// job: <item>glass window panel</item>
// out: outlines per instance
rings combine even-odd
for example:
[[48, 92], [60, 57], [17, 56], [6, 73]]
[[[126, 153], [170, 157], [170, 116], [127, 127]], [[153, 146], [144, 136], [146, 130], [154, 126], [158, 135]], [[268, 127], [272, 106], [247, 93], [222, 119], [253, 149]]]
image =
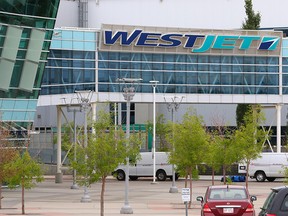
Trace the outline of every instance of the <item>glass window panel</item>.
[[176, 84], [186, 84], [186, 73], [182, 72], [178, 72], [175, 74], [175, 78]]
[[153, 62], [163, 62], [163, 55], [161, 54], [153, 54]]
[[194, 64], [187, 64], [187, 71], [197, 71], [197, 64], [196, 63]]
[[72, 75], [70, 71], [72, 70], [66, 69], [63, 68], [62, 71], [62, 79], [63, 83], [70, 83], [71, 81], [71, 76], [69, 75]]
[[84, 32], [84, 36], [85, 40], [90, 40], [95, 41], [96, 39], [96, 34], [93, 32]]
[[109, 86], [106, 84], [100, 84], [102, 83], [98, 84], [98, 91], [101, 92], [108, 92], [109, 90]]
[[83, 70], [75, 69], [73, 69], [73, 77], [72, 82], [75, 83], [82, 83], [83, 81]]
[[120, 69], [130, 69], [130, 62], [120, 62]]
[[219, 85], [220, 83], [220, 74], [212, 73], [210, 73], [210, 84], [215, 85]]
[[108, 60], [108, 52], [99, 52], [98, 55], [99, 60]]
[[176, 62], [186, 62], [186, 55], [177, 55], [176, 58]]
[[197, 88], [198, 90], [197, 86], [188, 86], [187, 89], [187, 93], [192, 93], [193, 94], [198, 93], [198, 92]]
[[119, 62], [109, 62], [109, 64], [108, 65], [110, 66], [108, 66], [110, 70], [111, 69], [119, 69]]
[[153, 72], [153, 80], [160, 81], [157, 83], [163, 83], [163, 72]]
[[130, 53], [120, 53], [120, 57], [119, 55], [120, 61], [130, 61]]
[[233, 77], [233, 85], [243, 85], [243, 75], [244, 74], [234, 73], [232, 79]]
[[101, 68], [107, 68], [108, 66], [108, 62], [100, 61], [98, 63], [99, 70]]
[[96, 43], [94, 42], [89, 42], [85, 41], [84, 44], [84, 50], [92, 50], [90, 51], [96, 50]]
[[84, 42], [82, 41], [73, 41], [73, 49], [82, 50], [84, 50]]
[[143, 79], [142, 83], [149, 83], [149, 81], [153, 80], [152, 71], [143, 71], [142, 74], [142, 79]]
[[278, 65], [279, 64], [279, 60], [278, 57], [267, 57], [267, 61], [269, 65]]
[[220, 64], [217, 65], [213, 64], [215, 65], [210, 65], [210, 71], [214, 71], [219, 72], [221, 71]]
[[109, 60], [119, 60], [119, 53], [114, 52], [110, 52], [109, 55]]
[[283, 86], [288, 86], [288, 74], [283, 74], [282, 78], [283, 82]]
[[227, 94], [232, 94], [233, 92], [233, 87], [231, 86], [232, 87], [226, 86], [222, 86], [221, 89], [222, 93]]
[[278, 75], [273, 74], [275, 75], [268, 74], [268, 78], [267, 81], [268, 83], [266, 84], [271, 85], [277, 86], [279, 83], [279, 79]]
[[199, 73], [198, 76], [198, 84], [203, 85], [204, 84], [208, 84], [209, 82], [209, 73]]
[[131, 62], [131, 69], [137, 69], [135, 70], [139, 69], [137, 70], [141, 69], [141, 63], [137, 62]]
[[166, 62], [174, 62], [174, 58], [175, 56], [171, 54], [164, 54], [163, 61]]
[[256, 87], [256, 94], [267, 94], [268, 92], [267, 93], [268, 89], [267, 87], [261, 87], [263, 86], [259, 87]]
[[164, 84], [171, 84], [175, 83], [174, 74], [175, 73], [169, 72], [164, 72], [163, 74], [164, 76], [164, 80], [163, 78]]
[[265, 74], [256, 74], [255, 77], [256, 75], [256, 79], [255, 84], [258, 85], [267, 85], [267, 75]]
[[268, 89], [267, 94], [279, 94], [279, 89], [276, 87], [268, 87], [267, 89], [267, 91]]
[[83, 68], [83, 60], [73, 60], [73, 66], [74, 68], [78, 67], [79, 68]]
[[198, 84], [198, 73], [194, 72], [190, 72], [192, 73], [187, 73], [187, 84]]
[[95, 82], [95, 71], [93, 70], [84, 70], [84, 82]]
[[244, 74], [244, 84], [247, 85], [255, 85], [255, 75], [253, 74]]
[[72, 33], [74, 32], [70, 31], [62, 31], [61, 33], [62, 39], [68, 40], [67, 39], [73, 40], [71, 39], [73, 38]]
[[152, 70], [163, 70], [163, 63], [162, 62], [160, 63], [153, 63], [152, 66]]
[[79, 31], [73, 31], [73, 40], [84, 40], [84, 33]]
[[141, 61], [141, 53], [131, 53], [131, 61]]
[[113, 82], [111, 83], [117, 82], [115, 81], [119, 78], [123, 78], [123, 77], [119, 75], [119, 71], [109, 71], [109, 82]]
[[235, 86], [233, 88], [233, 94], [243, 94], [243, 87], [239, 87]]
[[109, 75], [108, 77], [109, 72], [110, 71], [106, 70], [99, 69], [98, 74], [98, 81], [101, 82], [108, 82], [109, 80]]
[[228, 73], [221, 73], [221, 84], [224, 85], [232, 85], [233, 84], [232, 81], [232, 74]]
[[[15, 108], [18, 109], [25, 109], [26, 110], [28, 105], [28, 101], [27, 100], [23, 101], [25, 100], [18, 101], [20, 100], [16, 100], [15, 103]], [[35, 110], [35, 107], [34, 108]]]
[[84, 63], [84, 68], [95, 68], [95, 62], [93, 61], [86, 61], [82, 62]]
[[278, 73], [279, 71], [279, 67], [277, 66], [268, 66], [268, 72], [273, 73]]
[[119, 77], [122, 78], [131, 78], [131, 72], [126, 70], [121, 70], [123, 71], [120, 71]]
[[197, 56], [195, 55], [188, 55], [187, 58], [187, 62], [192, 63], [197, 63]]
[[72, 43], [72, 41], [64, 41], [63, 39], [62, 44], [62, 48], [65, 49], [72, 49], [73, 48]]
[[142, 54], [142, 61], [151, 62], [152, 62], [152, 54]]
[[232, 62], [232, 57], [230, 56], [221, 56], [221, 62], [224, 64], [231, 64]]
[[164, 63], [164, 70], [170, 70], [168, 71], [174, 70], [174, 68], [175, 64], [173, 63]]
[[255, 69], [256, 72], [267, 72], [267, 66], [265, 65], [259, 65], [261, 66], [256, 66]]

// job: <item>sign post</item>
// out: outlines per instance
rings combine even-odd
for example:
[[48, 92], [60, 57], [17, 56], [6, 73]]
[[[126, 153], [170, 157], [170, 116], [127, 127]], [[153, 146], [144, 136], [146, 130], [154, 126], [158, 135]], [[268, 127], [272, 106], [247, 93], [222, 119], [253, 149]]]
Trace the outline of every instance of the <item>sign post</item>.
[[186, 216], [188, 216], [188, 202], [190, 202], [190, 188], [182, 188], [182, 201], [184, 202], [186, 210]]

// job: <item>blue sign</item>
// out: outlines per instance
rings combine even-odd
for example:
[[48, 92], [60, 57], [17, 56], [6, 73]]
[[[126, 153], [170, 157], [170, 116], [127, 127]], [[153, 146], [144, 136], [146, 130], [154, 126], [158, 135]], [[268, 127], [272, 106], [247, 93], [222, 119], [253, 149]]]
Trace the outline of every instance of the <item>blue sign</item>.
[[[274, 36], [263, 36], [255, 35], [257, 36], [245, 35], [217, 35], [209, 34], [205, 35], [201, 34], [193, 34], [185, 33], [187, 34], [175, 33], [164, 33], [166, 34], [147, 32], [143, 32], [143, 30], [137, 29], [130, 34], [126, 31], [117, 31], [113, 34], [112, 30], [104, 30], [104, 45], [114, 45], [118, 40], [121, 46], [129, 46], [133, 45], [143, 47], [151, 47], [174, 48], [180, 46], [190, 49], [194, 53], [202, 53], [206, 52], [211, 49], [226, 50], [232, 50], [236, 48], [240, 50], [248, 50], [251, 46], [254, 41], [259, 42], [258, 50], [272, 51], [276, 49], [280, 41], [280, 37]], [[201, 40], [200, 46], [195, 47], [196, 40]], [[240, 41], [240, 46], [236, 46], [236, 43]]]

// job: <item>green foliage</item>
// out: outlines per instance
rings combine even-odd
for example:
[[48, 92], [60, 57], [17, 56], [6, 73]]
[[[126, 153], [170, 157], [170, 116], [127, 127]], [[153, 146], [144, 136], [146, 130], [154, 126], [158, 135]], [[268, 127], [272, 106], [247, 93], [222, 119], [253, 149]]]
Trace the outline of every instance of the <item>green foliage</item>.
[[[156, 136], [158, 136], [159, 140], [159, 149], [156, 150], [159, 151], [167, 151], [172, 148], [171, 147], [167, 141], [166, 138], [167, 133], [169, 133], [169, 130], [170, 128], [166, 122], [166, 120], [164, 116], [164, 114], [159, 114], [161, 115], [156, 116]], [[153, 123], [149, 121], [148, 120], [147, 126], [148, 130], [152, 133], [153, 133]]]
[[288, 185], [288, 168], [286, 167], [282, 170], [284, 170], [284, 182], [283, 180], [284, 184]]
[[77, 170], [78, 176], [78, 180], [80, 184], [88, 186], [97, 181], [101, 179], [105, 178], [113, 172], [120, 163], [126, 163], [126, 158], [129, 157], [133, 158], [136, 160], [139, 156], [139, 152], [141, 141], [138, 134], [130, 134], [130, 139], [128, 140], [126, 139], [126, 135], [122, 129], [122, 127], [117, 127], [117, 130], [115, 130], [115, 126], [112, 121], [109, 113], [105, 113], [104, 111], [98, 111], [97, 121], [93, 125], [94, 131], [95, 129], [95, 134], [88, 134], [88, 144], [86, 149], [84, 146], [77, 146], [77, 159], [76, 163], [71, 157], [71, 167]]
[[252, 109], [252, 105], [250, 104], [238, 104], [236, 110], [236, 121], [238, 129], [241, 125], [245, 124], [244, 123], [244, 119], [245, 113]]
[[259, 29], [261, 20], [261, 16], [259, 12], [255, 13], [253, 9], [253, 5], [252, 0], [245, 0], [245, 12], [247, 16], [247, 18], [245, 18], [245, 22], [242, 23], [242, 28], [245, 29], [255, 30]]
[[5, 165], [4, 169], [10, 172], [12, 175], [7, 178], [9, 188], [14, 188], [18, 185], [20, 185], [26, 189], [30, 189], [34, 187], [35, 186], [35, 182], [40, 182], [44, 180], [42, 170], [39, 163], [34, 160], [30, 155], [28, 151], [23, 151], [25, 152], [21, 154], [19, 151], [18, 153], [13, 161]]
[[235, 136], [234, 145], [238, 148], [238, 152], [239, 160], [243, 160], [247, 162], [249, 162], [254, 159], [258, 158], [258, 157], [262, 150], [262, 145], [269, 134], [262, 130], [259, 125], [264, 122], [265, 118], [264, 119], [264, 115], [259, 106], [255, 106], [247, 112], [245, 113], [244, 120], [244, 124], [240, 126], [240, 128], [235, 132]]
[[208, 143], [209, 138], [206, 133], [202, 117], [197, 116], [195, 112], [187, 112], [184, 116], [181, 124], [177, 124], [173, 123], [172, 127], [174, 128], [173, 137], [169, 136], [170, 143], [174, 143], [174, 151], [171, 151], [170, 158], [169, 156], [170, 163], [177, 165], [177, 169], [181, 169], [186, 175], [190, 175], [196, 168], [197, 164], [204, 162], [204, 156], [206, 147]]

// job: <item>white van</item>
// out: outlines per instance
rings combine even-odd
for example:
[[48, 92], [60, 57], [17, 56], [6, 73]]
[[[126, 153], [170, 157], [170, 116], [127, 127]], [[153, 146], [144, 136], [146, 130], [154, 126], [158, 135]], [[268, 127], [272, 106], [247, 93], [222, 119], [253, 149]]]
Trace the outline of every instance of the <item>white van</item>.
[[[258, 182], [262, 182], [266, 180], [266, 179], [271, 182], [275, 180], [277, 178], [281, 178], [285, 177], [284, 174], [284, 170], [288, 165], [288, 154], [284, 153], [262, 153], [258, 159], [251, 161], [249, 168], [249, 177], [251, 178], [255, 178]], [[241, 173], [246, 173], [247, 168], [247, 164], [239, 164], [238, 167], [238, 172]]]
[[[141, 152], [140, 155], [141, 155], [141, 159], [134, 164], [129, 166], [129, 176], [130, 180], [137, 180], [139, 176], [140, 177], [153, 177], [153, 161], [152, 152]], [[158, 181], [165, 181], [167, 177], [171, 179], [172, 179], [172, 165], [168, 163], [168, 154], [170, 153], [164, 152], [156, 152], [155, 154], [156, 158], [155, 169], [156, 173], [155, 175]], [[115, 171], [113, 173], [119, 181], [121, 181], [125, 180], [125, 175], [126, 165], [119, 165]], [[177, 181], [178, 177], [178, 174], [175, 174], [175, 178]]]

